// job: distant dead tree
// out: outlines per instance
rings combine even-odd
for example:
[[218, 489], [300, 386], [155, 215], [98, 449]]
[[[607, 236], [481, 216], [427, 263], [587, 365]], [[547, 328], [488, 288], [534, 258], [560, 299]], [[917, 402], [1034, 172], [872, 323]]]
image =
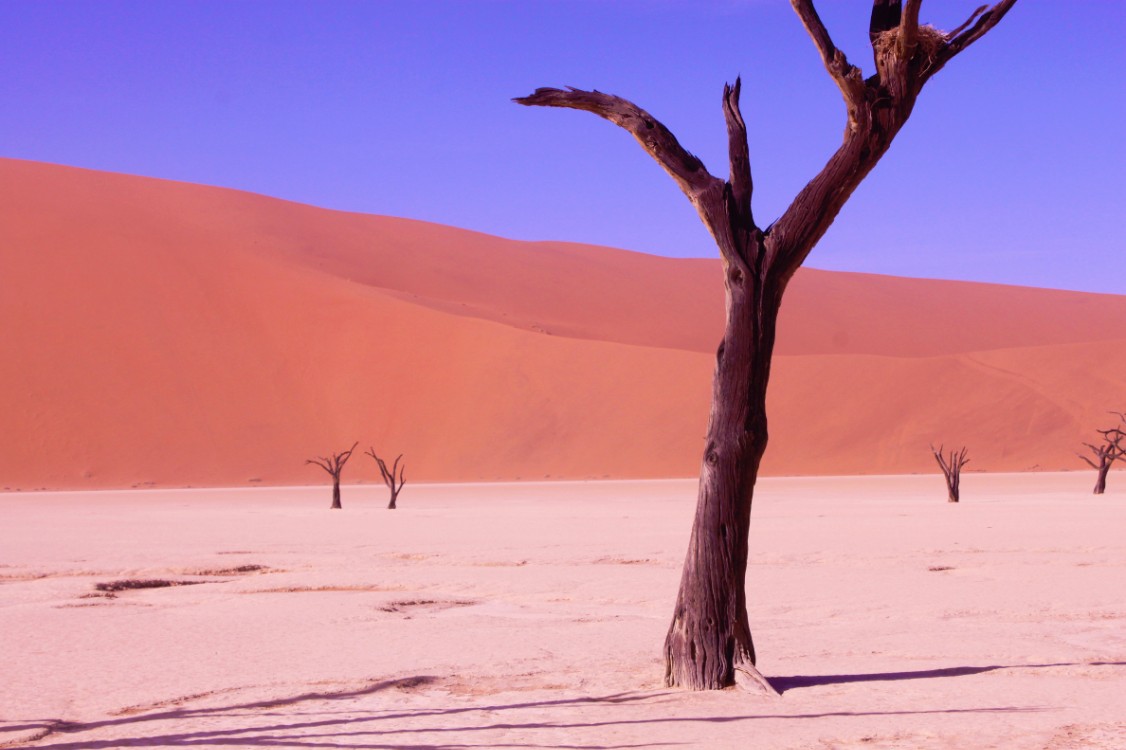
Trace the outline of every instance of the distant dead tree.
[[[740, 108], [741, 79], [723, 89], [722, 105], [728, 136], [730, 172], [726, 180], [711, 174], [658, 119], [627, 99], [593, 90], [542, 88], [515, 101], [522, 105], [570, 108], [593, 113], [628, 131], [688, 197], [719, 248], [724, 271], [726, 326], [715, 360], [712, 403], [700, 476], [697, 507], [673, 617], [665, 641], [665, 685], [699, 690], [741, 686], [771, 692], [772, 688], [758, 670], [747, 613], [746, 586], [749, 528], [754, 485], [767, 442], [766, 395], [779, 310], [786, 286], [852, 194], [886, 152], [909, 117], [924, 85], [950, 61], [993, 29], [1017, 1], [1007, 0], [980, 7], [962, 24], [948, 33], [918, 22], [922, 0], [873, 0], [869, 30], [875, 73], [867, 76], [837, 48], [810, 0], [790, 0], [845, 101], [847, 120], [842, 144], [778, 219], [762, 227], [752, 214], [752, 182], [746, 126]], [[759, 110], [771, 118], [779, 103], [766, 103]]]
[[387, 509], [396, 509], [397, 497], [405, 482], [403, 471], [406, 466], [400, 467], [399, 463], [402, 458], [402, 453], [396, 458], [390, 470], [388, 470], [386, 463], [374, 453], [374, 447], [365, 452], [372, 457], [378, 464], [383, 480], [390, 490], [390, 501]]
[[319, 466], [331, 475], [333, 480], [333, 497], [330, 509], [341, 509], [340, 476], [343, 468], [358, 444], [358, 440], [351, 448], [344, 452], [332, 454], [331, 457], [320, 457], [306, 460], [306, 464], [313, 464]]
[[1115, 460], [1122, 459], [1126, 462], [1126, 414], [1117, 412], [1109, 412], [1120, 417], [1122, 425], [1104, 430], [1096, 430], [1103, 438], [1102, 444], [1083, 443], [1097, 459], [1097, 463], [1087, 456], [1081, 453], [1077, 453], [1078, 457], [1097, 470], [1097, 480], [1092, 494], [1101, 494], [1105, 492], [1107, 476]]
[[958, 503], [960, 499], [960, 475], [962, 467], [970, 461], [966, 456], [968, 448], [964, 447], [957, 451], [952, 449], [948, 456], [944, 456], [944, 447], [940, 446], [937, 450], [931, 444], [931, 450], [944, 475], [948, 490], [948, 502]]

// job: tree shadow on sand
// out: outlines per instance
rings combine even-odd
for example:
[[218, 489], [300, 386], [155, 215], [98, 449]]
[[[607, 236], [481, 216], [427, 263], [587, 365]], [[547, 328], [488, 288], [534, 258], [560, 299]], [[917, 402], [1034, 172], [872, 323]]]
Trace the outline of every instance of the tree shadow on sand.
[[968, 666], [897, 672], [825, 675], [784, 676], [770, 678], [771, 685], [780, 693], [799, 688], [862, 682], [878, 682], [966, 676], [1002, 670], [1029, 669], [1080, 666], [1125, 666], [1126, 662], [1090, 662], [1088, 663], [1056, 663], [1040, 664]]
[[[306, 692], [283, 698], [213, 707], [176, 708], [83, 723], [52, 720], [7, 724], [5, 731], [37, 731], [38, 736], [23, 742], [47, 742], [47, 746], [63, 750], [95, 750], [122, 747], [259, 747], [451, 750], [466, 748], [568, 748], [574, 750], [622, 750], [646, 747], [674, 747], [684, 743], [661, 741], [633, 744], [559, 744], [557, 733], [619, 728], [634, 725], [666, 725], [699, 723], [703, 732], [706, 725], [775, 719], [981, 713], [1016, 713], [1046, 710], [1042, 707], [990, 706], [971, 708], [786, 714], [781, 712], [656, 716], [623, 715], [616, 709], [673, 702], [680, 693], [668, 691], [629, 692], [552, 700], [439, 708], [416, 707], [375, 710], [353, 706], [333, 708], [331, 702], [353, 699], [388, 690], [408, 691], [438, 685], [438, 677], [422, 675], [408, 678], [375, 682], [355, 690], [335, 692]], [[1052, 664], [970, 667], [869, 674], [781, 677], [771, 680], [781, 691], [818, 685], [974, 675], [1001, 669], [1086, 665]], [[226, 716], [232, 727], [170, 733], [158, 723], [213, 719]], [[83, 734], [112, 727], [129, 727], [132, 735], [103, 740], [79, 739]], [[544, 720], [542, 709], [582, 709], [563, 721]], [[613, 709], [618, 715], [591, 716], [588, 709]], [[530, 710], [541, 714], [521, 720], [518, 714]], [[770, 704], [752, 702], [747, 708], [768, 708]], [[4, 743], [0, 734], [0, 747], [16, 747], [15, 742]], [[1090, 665], [1121, 665], [1117, 662], [1099, 662]], [[465, 721], [449, 722], [453, 716], [463, 716]], [[521, 739], [512, 739], [511, 732], [523, 733]], [[466, 737], [480, 738], [480, 742], [466, 742]], [[279, 708], [295, 709], [284, 712], [270, 712]], [[505, 721], [497, 721], [495, 714], [503, 714]], [[556, 735], [536, 737], [546, 731]]]

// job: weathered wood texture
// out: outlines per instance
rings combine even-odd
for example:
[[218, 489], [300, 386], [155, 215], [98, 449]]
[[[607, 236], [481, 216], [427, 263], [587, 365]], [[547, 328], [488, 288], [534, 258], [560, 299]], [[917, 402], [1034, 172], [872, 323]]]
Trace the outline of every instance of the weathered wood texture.
[[695, 516], [674, 615], [665, 643], [666, 684], [694, 689], [718, 689], [737, 683], [765, 691], [772, 689], [755, 667], [755, 651], [748, 622], [745, 582], [752, 493], [768, 437], [765, 401], [778, 312], [786, 285], [859, 184], [881, 158], [909, 116], [922, 87], [943, 65], [993, 27], [1017, 0], [1006, 0], [978, 10], [957, 31], [946, 34], [918, 25], [920, 0], [908, 0], [905, 11], [898, 0], [874, 0], [870, 28], [876, 74], [866, 79], [836, 46], [809, 0], [791, 0], [846, 103], [847, 122], [842, 145], [776, 222], [762, 230], [754, 220], [751, 206], [753, 187], [745, 124], [739, 106], [741, 82], [724, 87], [722, 105], [728, 131], [730, 172], [727, 181], [715, 177], [656, 118], [628, 100], [598, 91], [545, 88], [513, 101], [524, 105], [571, 108], [591, 112], [627, 130], [668, 173], [692, 203], [719, 248], [725, 273], [726, 328], [717, 352], [712, 401]]
[[343, 468], [358, 444], [358, 442], [346, 451], [333, 454], [329, 457], [318, 457], [306, 460], [306, 464], [317, 465], [329, 473], [333, 481], [333, 495], [330, 509], [341, 509], [340, 477]]
[[383, 480], [390, 490], [390, 497], [388, 509], [396, 509], [398, 495], [405, 483], [404, 474], [405, 465], [400, 468], [401, 454], [396, 458], [390, 470], [384, 461], [374, 452], [374, 448], [370, 448], [366, 453], [372, 457], [377, 463]]
[[1114, 462], [1119, 459], [1126, 461], [1126, 413], [1110, 412], [1120, 417], [1122, 425], [1104, 430], [1095, 430], [1104, 438], [1101, 444], [1083, 443], [1097, 460], [1093, 460], [1080, 452], [1076, 455], [1097, 471], [1097, 477], [1093, 494], [1104, 494], [1106, 487], [1107, 477]]
[[955, 503], [960, 502], [960, 476], [961, 470], [970, 460], [966, 457], [968, 449], [964, 447], [959, 450], [952, 449], [947, 457], [944, 453], [943, 445], [936, 449], [932, 445], [931, 450], [944, 475], [948, 491], [948, 502]]

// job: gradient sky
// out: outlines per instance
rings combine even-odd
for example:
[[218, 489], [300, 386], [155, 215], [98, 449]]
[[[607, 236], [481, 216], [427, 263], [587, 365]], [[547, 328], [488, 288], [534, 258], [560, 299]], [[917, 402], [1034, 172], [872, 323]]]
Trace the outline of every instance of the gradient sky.
[[[126, 1], [0, 0], [0, 155], [237, 188], [336, 209], [418, 218], [520, 239], [574, 240], [675, 256], [716, 256], [716, 249], [686, 199], [627, 133], [587, 113], [515, 106], [510, 100], [543, 85], [596, 88], [631, 99], [665, 123], [717, 175], [726, 175], [726, 139], [719, 97], [724, 83], [741, 74], [755, 183], [755, 214], [763, 224], [778, 215], [839, 144], [844, 122], [843, 102], [786, 0], [410, 0], [378, 2], [263, 0]], [[1022, 0], [997, 28], [947, 66], [924, 90], [910, 122], [810, 257], [809, 265], [822, 268], [1126, 293], [1126, 258], [1123, 253], [1126, 98], [1124, 91], [1126, 3], [1116, 0]], [[820, 11], [838, 46], [870, 74], [866, 3], [861, 0], [820, 0]], [[921, 18], [947, 30], [962, 22], [979, 0], [929, 0]]]

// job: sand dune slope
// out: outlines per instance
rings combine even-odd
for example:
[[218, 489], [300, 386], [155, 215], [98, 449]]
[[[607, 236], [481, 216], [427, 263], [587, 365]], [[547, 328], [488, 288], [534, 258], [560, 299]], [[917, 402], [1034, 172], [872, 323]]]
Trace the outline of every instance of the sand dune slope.
[[[12, 160], [0, 160], [0, 399], [0, 488], [317, 482], [323, 478], [304, 459], [360, 441], [391, 454], [404, 453], [413, 480], [472, 480], [691, 475], [696, 469], [707, 412], [712, 352], [719, 335], [722, 303], [717, 262], [658, 258], [632, 252], [559, 243], [522, 243], [415, 221], [328, 211], [235, 191]], [[968, 443], [978, 469], [1076, 468], [1075, 445], [1126, 399], [1126, 340], [1107, 320], [1126, 320], [1126, 297], [802, 271], [786, 303], [771, 399], [773, 440], [765, 468], [772, 473], [890, 472], [929, 470], [927, 442]], [[350, 479], [375, 478], [374, 463], [357, 456]]]

